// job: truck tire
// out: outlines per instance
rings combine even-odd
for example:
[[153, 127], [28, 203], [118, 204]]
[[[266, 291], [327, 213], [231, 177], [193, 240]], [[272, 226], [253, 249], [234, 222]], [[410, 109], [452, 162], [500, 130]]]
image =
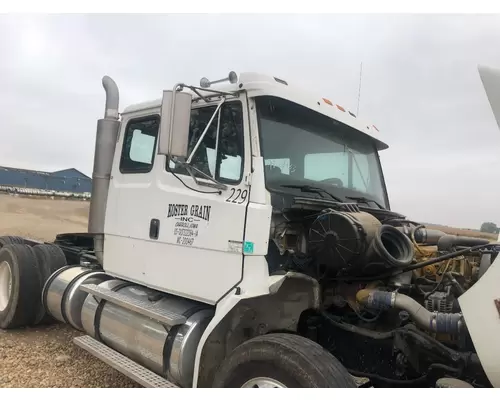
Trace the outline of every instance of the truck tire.
[[336, 358], [315, 342], [300, 336], [292, 334], [277, 333], [259, 336], [247, 341], [236, 348], [222, 364], [215, 375], [213, 387], [220, 388], [242, 388], [249, 387], [256, 388], [275, 387], [298, 388], [357, 388], [356, 384], [349, 373]]
[[24, 244], [25, 242], [23, 238], [18, 236], [1, 236], [0, 239], [0, 247], [1, 249], [4, 245], [11, 244]]
[[[51, 244], [41, 244], [33, 246], [33, 250], [37, 261], [38, 268], [40, 275], [40, 291], [42, 291], [45, 284], [50, 276], [57, 270], [63, 267], [67, 264], [66, 258], [64, 253], [57, 245]], [[33, 323], [33, 325], [43, 324], [46, 325], [56, 322], [53, 318], [49, 316], [46, 312], [42, 302], [40, 300], [40, 303], [37, 314]]]
[[40, 277], [38, 271], [36, 258], [31, 247], [24, 244], [6, 244], [0, 250], [0, 328], [7, 329], [12, 329], [31, 324], [34, 320], [41, 301]]

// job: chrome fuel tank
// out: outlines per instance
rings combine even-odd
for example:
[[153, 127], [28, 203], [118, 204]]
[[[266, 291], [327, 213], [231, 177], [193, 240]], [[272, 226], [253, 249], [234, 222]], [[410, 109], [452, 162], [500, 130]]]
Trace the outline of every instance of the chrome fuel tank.
[[160, 293], [122, 280], [112, 279], [99, 284], [100, 287], [117, 292], [133, 300], [150, 302], [164, 309], [186, 317], [186, 322], [182, 325], [168, 326], [150, 318], [124, 308], [110, 302], [97, 299], [93, 296], [88, 296], [83, 304], [81, 318], [83, 329], [91, 336], [158, 374], [183, 387], [190, 387], [192, 383], [195, 355], [200, 338], [213, 315], [213, 308], [207, 305], [171, 295]]
[[59, 321], [67, 323], [78, 330], [83, 331], [81, 316], [81, 312], [84, 301], [88, 294], [80, 290], [80, 286], [86, 284], [97, 284], [112, 278], [100, 270], [94, 270], [87, 267], [73, 265], [61, 268], [53, 273], [48, 279], [42, 291], [42, 301], [47, 313]]

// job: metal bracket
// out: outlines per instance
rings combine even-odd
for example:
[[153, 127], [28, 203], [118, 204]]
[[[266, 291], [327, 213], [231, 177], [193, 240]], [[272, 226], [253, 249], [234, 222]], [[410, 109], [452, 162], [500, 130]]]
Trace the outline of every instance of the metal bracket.
[[[221, 190], [227, 190], [227, 185], [221, 183], [216, 181], [215, 179], [196, 168], [190, 165], [186, 164], [182, 165], [184, 166], [197, 185], [210, 187], [213, 188]], [[193, 173], [193, 171], [197, 172], [198, 174], [202, 175], [202, 177], [207, 179], [215, 183], [210, 183], [202, 181], [199, 181]]]

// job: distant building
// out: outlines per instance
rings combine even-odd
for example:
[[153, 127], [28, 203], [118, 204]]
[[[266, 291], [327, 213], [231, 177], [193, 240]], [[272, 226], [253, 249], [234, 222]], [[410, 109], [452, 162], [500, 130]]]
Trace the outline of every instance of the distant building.
[[21, 188], [51, 190], [61, 192], [84, 193], [91, 192], [91, 178], [74, 168], [66, 169], [53, 172], [47, 172], [5, 167], [0, 166], [0, 186], [9, 186]]

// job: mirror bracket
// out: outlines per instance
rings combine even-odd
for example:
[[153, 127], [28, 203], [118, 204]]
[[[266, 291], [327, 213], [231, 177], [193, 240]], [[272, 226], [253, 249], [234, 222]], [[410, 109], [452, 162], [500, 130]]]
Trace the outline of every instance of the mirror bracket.
[[[228, 189], [227, 185], [221, 183], [217, 181], [213, 178], [191, 165], [181, 161], [173, 161], [185, 168], [189, 174], [193, 179], [198, 186], [204, 186], [220, 190], [226, 190]], [[214, 183], [212, 183], [201, 181], [197, 178], [193, 172], [200, 174], [204, 178]]]
[[[208, 122], [207, 125], [198, 140], [187, 160], [187, 164], [190, 164], [192, 161], [192, 159], [201, 144], [207, 133], [215, 117], [220, 111], [222, 105], [225, 101], [224, 97], [219, 103], [216, 108], [212, 116]], [[218, 137], [220, 133], [218, 130], [217, 133], [217, 137]]]

